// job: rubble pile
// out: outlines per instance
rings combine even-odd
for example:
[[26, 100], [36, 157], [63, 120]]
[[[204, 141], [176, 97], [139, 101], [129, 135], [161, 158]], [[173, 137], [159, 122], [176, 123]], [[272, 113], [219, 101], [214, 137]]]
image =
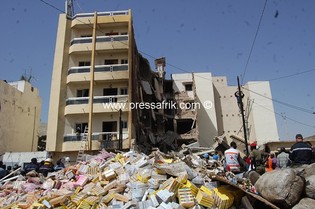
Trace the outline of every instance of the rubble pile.
[[[70, 209], [81, 208], [110, 209], [119, 208], [123, 209], [134, 208], [140, 209], [155, 208], [162, 209], [203, 208], [218, 208], [222, 209], [235, 208], [279, 208], [255, 193], [255, 188], [248, 179], [239, 178], [230, 172], [224, 172], [221, 162], [203, 159], [194, 154], [184, 155], [177, 153], [166, 154], [156, 151], [148, 155], [132, 151], [121, 153], [109, 153], [103, 150], [97, 156], [88, 156], [86, 161], [66, 168], [57, 172], [50, 173], [46, 178], [32, 170], [24, 177], [20, 175], [11, 180], [1, 181], [0, 198], [0, 208], [31, 208], [35, 209], [48, 208], [57, 208]], [[251, 204], [258, 202], [257, 206]]]

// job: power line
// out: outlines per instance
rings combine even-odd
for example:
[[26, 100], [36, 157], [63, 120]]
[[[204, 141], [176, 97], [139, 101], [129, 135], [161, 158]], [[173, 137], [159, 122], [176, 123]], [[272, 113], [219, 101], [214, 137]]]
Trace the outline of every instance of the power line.
[[[301, 75], [302, 74], [309, 73], [313, 71], [315, 71], [314, 67], [313, 69], [311, 69], [307, 70], [292, 74], [278, 77], [270, 79], [267, 79], [263, 81], [267, 81], [271, 82], [277, 80], [288, 78]], [[253, 83], [255, 84], [250, 84], [253, 85], [258, 85], [262, 83]]]
[[308, 70], [300, 72], [293, 74], [288, 75], [275, 78], [271, 79], [268, 80], [270, 81], [279, 80], [280, 79], [287, 78], [300, 75], [306, 73], [310, 72], [315, 71], [315, 69], [311, 69], [309, 70]]
[[[288, 117], [286, 116], [285, 115], [286, 119], [287, 119], [299, 124], [309, 127], [314, 128], [315, 130], [315, 126], [314, 126], [307, 124], [304, 123]], [[274, 113], [275, 114], [280, 116], [283, 117], [283, 115], [274, 111], [270, 109], [265, 107], [266, 106], [261, 105], [254, 101], [252, 102], [254, 103], [261, 107]]]
[[315, 112], [311, 110], [304, 108], [294, 105], [284, 102], [280, 101], [279, 100], [268, 97], [257, 92], [256, 92], [244, 87], [241, 87], [244, 89], [260, 96], [268, 99], [283, 105], [291, 108], [297, 110], [301, 111], [306, 113], [315, 114]]
[[49, 3], [43, 0], [40, 0], [40, 1], [49, 6], [63, 13], [65, 13], [65, 11], [64, 11]]
[[74, 0], [78, 7], [79, 7], [80, 11], [84, 13], [84, 11], [80, 5], [78, 1], [79, 0]]
[[243, 83], [247, 69], [251, 56], [256, 40], [260, 27], [264, 13], [266, 7], [267, 1], [268, 0], [265, 0], [265, 2], [260, 18], [256, 31], [253, 42], [252, 43], [248, 58], [246, 63], [245, 68], [241, 77], [242, 81], [241, 79], [241, 83]]

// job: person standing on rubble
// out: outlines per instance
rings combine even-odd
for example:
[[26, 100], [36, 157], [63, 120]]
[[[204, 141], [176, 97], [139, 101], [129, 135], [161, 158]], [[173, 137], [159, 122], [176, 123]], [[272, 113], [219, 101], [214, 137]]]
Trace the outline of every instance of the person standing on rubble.
[[310, 164], [312, 160], [312, 147], [308, 144], [303, 142], [303, 137], [301, 134], [297, 134], [296, 137], [296, 142], [291, 148], [290, 155], [289, 153], [289, 158], [292, 162], [293, 167], [294, 166], [297, 166], [305, 164]]
[[266, 172], [269, 172], [275, 169], [277, 165], [277, 158], [276, 160], [275, 155], [274, 153], [270, 153], [269, 157], [267, 158], [265, 168]]
[[65, 157], [65, 163], [64, 164], [65, 168], [69, 167], [70, 165], [70, 157]]
[[257, 144], [258, 143], [254, 142], [250, 144], [251, 153], [250, 154], [250, 161], [251, 163], [250, 170], [254, 170], [261, 175], [265, 172], [264, 163], [264, 153], [256, 148]]
[[288, 166], [289, 160], [289, 154], [285, 152], [285, 148], [283, 147], [281, 147], [280, 152], [277, 157], [277, 167], [281, 168], [279, 169], [286, 168]]
[[39, 169], [39, 166], [37, 162], [37, 158], [32, 158], [31, 161], [31, 163], [27, 165], [25, 169], [25, 173], [27, 173], [33, 170], [35, 170], [37, 173]]
[[65, 169], [65, 166], [63, 162], [62, 163], [63, 158], [59, 159], [56, 163], [56, 166], [54, 168], [55, 171], [58, 171], [63, 169], [64, 167]]
[[228, 149], [224, 152], [225, 158], [225, 162], [227, 171], [230, 171], [234, 173], [239, 173], [241, 172], [239, 160], [240, 160], [240, 152], [236, 149], [237, 147], [236, 143], [233, 140], [230, 144], [230, 148]]
[[51, 158], [47, 158], [44, 162], [44, 163], [39, 169], [39, 173], [42, 173], [46, 178], [49, 172], [53, 172], [54, 170], [53, 160]]

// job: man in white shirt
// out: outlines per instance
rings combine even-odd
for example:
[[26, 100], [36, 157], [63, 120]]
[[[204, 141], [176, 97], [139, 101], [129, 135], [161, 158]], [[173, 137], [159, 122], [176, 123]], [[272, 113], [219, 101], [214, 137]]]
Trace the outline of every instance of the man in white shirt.
[[240, 171], [240, 162], [239, 164], [240, 155], [239, 151], [236, 149], [237, 147], [236, 143], [232, 141], [230, 144], [230, 148], [224, 152], [225, 158], [225, 162], [227, 171], [230, 171], [234, 173], [239, 173]]
[[289, 154], [285, 152], [285, 148], [283, 147], [281, 147], [280, 152], [280, 154], [278, 154], [277, 159], [277, 167], [282, 168], [286, 168], [288, 166], [289, 158]]

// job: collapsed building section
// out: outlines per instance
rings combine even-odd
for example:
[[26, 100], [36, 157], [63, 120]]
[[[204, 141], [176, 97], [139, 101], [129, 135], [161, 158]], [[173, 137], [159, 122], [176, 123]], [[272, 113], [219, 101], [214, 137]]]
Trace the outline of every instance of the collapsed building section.
[[165, 57], [155, 60], [156, 71], [152, 71], [148, 61], [139, 54], [139, 73], [135, 76], [137, 77], [136, 88], [136, 92], [134, 92], [137, 107], [133, 110], [135, 115], [135, 119], [134, 123], [136, 128], [136, 143], [138, 148], [145, 153], [149, 153], [152, 147], [157, 147], [164, 151], [177, 149], [177, 135], [174, 131], [173, 125], [174, 113], [170, 105], [173, 101], [172, 81], [165, 79]]
[[195, 105], [194, 106], [196, 99], [196, 95], [194, 79], [192, 79], [192, 82], [188, 82], [184, 83], [184, 87], [185, 87], [184, 91], [179, 91], [175, 92], [175, 97], [176, 105], [177, 105], [174, 123], [175, 125], [175, 130], [179, 135], [180, 144], [181, 143], [192, 143], [197, 141], [198, 139], [197, 111]]

